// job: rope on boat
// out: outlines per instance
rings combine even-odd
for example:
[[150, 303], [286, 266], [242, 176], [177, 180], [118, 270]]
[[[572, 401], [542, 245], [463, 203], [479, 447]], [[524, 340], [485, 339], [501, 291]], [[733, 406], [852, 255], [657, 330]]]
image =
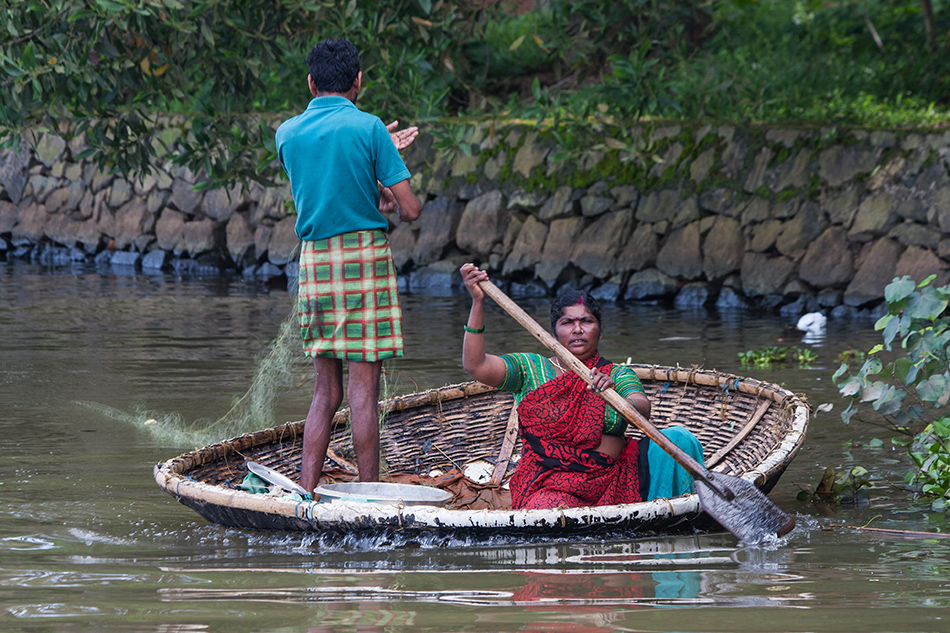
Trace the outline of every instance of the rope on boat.
[[[720, 420], [725, 422], [728, 414], [728, 401], [730, 394], [730, 385], [727, 377], [720, 388], [723, 393], [723, 399], [720, 408]], [[731, 391], [739, 392], [739, 383], [745, 379], [741, 377], [735, 377], [732, 383]], [[735, 426], [734, 420], [730, 426], [730, 430], [734, 430]]]
[[433, 441], [432, 446], [440, 453], [457, 469], [460, 471], [463, 469], [444, 451], [437, 445]]
[[670, 515], [673, 516], [676, 514], [674, 509], [672, 503], [669, 498], [665, 497], [663, 497], [659, 498], [666, 502], [669, 508]]
[[675, 370], [672, 368], [667, 368], [666, 372], [667, 382], [662, 386], [660, 391], [665, 394], [668, 390], [672, 383], [672, 378], [670, 377], [670, 373]]
[[731, 388], [727, 378], [721, 387], [721, 391], [722, 389], [728, 397], [730, 389], [734, 391], [739, 391], [739, 386], [738, 388], [739, 383], [747, 379], [740, 377], [735, 377], [732, 383]]

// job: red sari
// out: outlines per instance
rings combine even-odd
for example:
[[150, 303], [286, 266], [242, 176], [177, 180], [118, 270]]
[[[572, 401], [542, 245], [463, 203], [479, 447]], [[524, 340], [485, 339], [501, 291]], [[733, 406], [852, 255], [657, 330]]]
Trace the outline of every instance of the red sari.
[[[606, 403], [602, 398], [587, 389], [587, 383], [571, 372], [566, 372], [528, 393], [518, 407], [522, 444], [522, 456], [510, 481], [513, 508], [547, 508], [593, 506], [641, 502], [639, 480], [639, 448], [637, 442], [629, 441], [616, 460], [601, 452], [594, 450], [601, 442]], [[596, 354], [584, 363], [593, 370], [602, 359]], [[609, 371], [611, 364], [604, 366]]]

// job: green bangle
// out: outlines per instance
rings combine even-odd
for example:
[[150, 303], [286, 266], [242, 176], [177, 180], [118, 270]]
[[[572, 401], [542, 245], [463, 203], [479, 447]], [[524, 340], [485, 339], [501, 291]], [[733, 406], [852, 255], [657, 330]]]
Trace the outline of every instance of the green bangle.
[[463, 327], [464, 331], [469, 333], [478, 334], [482, 333], [485, 331], [485, 327], [483, 325], [481, 328], [475, 329], [470, 327], [466, 325], [463, 325]]

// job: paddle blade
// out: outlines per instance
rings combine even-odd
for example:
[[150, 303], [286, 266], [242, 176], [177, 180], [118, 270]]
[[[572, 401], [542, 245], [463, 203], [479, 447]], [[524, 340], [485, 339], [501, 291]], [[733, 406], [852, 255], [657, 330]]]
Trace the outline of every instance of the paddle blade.
[[794, 519], [779, 508], [751, 483], [743, 479], [718, 473], [709, 472], [710, 480], [722, 490], [731, 491], [732, 498], [727, 500], [699, 478], [694, 483], [704, 510], [722, 526], [743, 542], [749, 544], [757, 544], [770, 537], [779, 537], [791, 531], [795, 525]]

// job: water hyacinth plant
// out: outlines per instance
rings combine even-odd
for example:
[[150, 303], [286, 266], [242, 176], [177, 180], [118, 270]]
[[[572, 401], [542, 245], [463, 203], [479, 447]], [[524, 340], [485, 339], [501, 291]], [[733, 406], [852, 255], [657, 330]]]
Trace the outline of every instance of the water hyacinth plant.
[[799, 366], [806, 367], [817, 359], [817, 355], [813, 350], [794, 347], [781, 347], [772, 346], [764, 348], [737, 353], [743, 368], [752, 367], [759, 369], [768, 369], [777, 364], [797, 362]]
[[840, 393], [851, 400], [841, 417], [846, 423], [868, 406], [900, 436], [894, 442], [906, 446], [914, 467], [905, 480], [926, 497], [932, 499], [934, 510], [945, 510], [950, 502], [950, 416], [945, 411], [950, 398], [950, 317], [947, 313], [950, 288], [931, 286], [932, 276], [917, 284], [908, 276], [892, 281], [885, 290], [888, 312], [875, 323], [875, 329], [882, 332], [884, 342], [871, 348], [858, 372], [852, 372], [850, 365], [844, 362], [832, 377]]

